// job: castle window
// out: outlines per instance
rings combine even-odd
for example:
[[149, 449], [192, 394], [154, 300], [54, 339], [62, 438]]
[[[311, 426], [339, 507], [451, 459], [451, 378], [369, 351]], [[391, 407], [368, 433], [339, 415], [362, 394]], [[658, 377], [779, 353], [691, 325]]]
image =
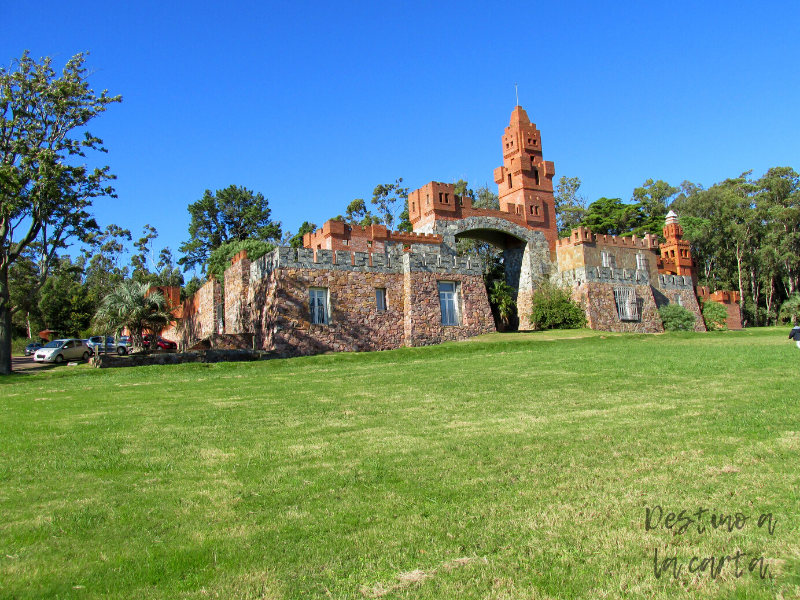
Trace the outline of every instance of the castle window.
[[616, 267], [615, 260], [615, 256], [607, 251], [601, 251], [601, 263], [602, 267], [612, 268], [612, 269]]
[[443, 194], [441, 191], [439, 194], [439, 202], [442, 203], [443, 201]]
[[532, 139], [530, 138], [529, 137], [527, 142], [529, 146], [530, 145], [532, 144]]
[[415, 212], [416, 208], [415, 210], [415, 202], [412, 202], [412, 212]]
[[380, 312], [386, 311], [386, 288], [375, 288], [376, 310]]
[[512, 177], [510, 173], [508, 176], [508, 187], [511, 188], [513, 187], [512, 181]]
[[460, 325], [460, 321], [458, 295], [458, 286], [457, 282], [439, 281], [438, 285], [441, 313], [441, 323], [445, 326], [455, 326]]
[[641, 254], [637, 254], [636, 257], [636, 269], [639, 270], [646, 270], [647, 267], [645, 257]]
[[536, 185], [539, 185], [540, 183], [540, 179], [538, 169], [535, 167], [533, 167], [533, 172], [535, 180]]
[[428, 194], [426, 195], [427, 205], [430, 206], [430, 195]]
[[539, 214], [539, 207], [538, 205], [533, 207], [534, 208], [534, 212], [535, 216], [538, 216]]
[[620, 320], [630, 321], [634, 321], [638, 320], [638, 300], [636, 294], [635, 288], [631, 287], [623, 287], [615, 287], [613, 291], [618, 313]]
[[328, 288], [310, 288], [309, 291], [311, 322], [313, 324], [325, 324], [329, 323]]
[[367, 247], [372, 247], [373, 245], [373, 241], [371, 240], [367, 240]]
[[445, 193], [444, 198], [445, 198], [444, 202], [448, 204], [449, 204], [449, 194], [447, 193]]
[[349, 245], [349, 240], [345, 239], [343, 240], [342, 241], [342, 245], [347, 246]]
[[683, 306], [683, 302], [682, 298], [680, 294], [676, 293], [673, 298], [674, 301], [677, 305], [682, 306]]
[[530, 207], [530, 212], [533, 216], [534, 212], [534, 207], [532, 204]]

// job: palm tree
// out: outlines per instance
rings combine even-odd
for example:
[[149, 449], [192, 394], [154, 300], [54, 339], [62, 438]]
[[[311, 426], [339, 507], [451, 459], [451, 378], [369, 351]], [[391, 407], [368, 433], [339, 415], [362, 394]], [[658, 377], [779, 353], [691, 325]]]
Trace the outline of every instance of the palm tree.
[[126, 280], [104, 298], [95, 316], [95, 323], [106, 332], [117, 332], [126, 327], [130, 332], [131, 344], [133, 351], [139, 351], [144, 348], [143, 335], [145, 331], [152, 332], [154, 340], [150, 344], [154, 347], [157, 336], [168, 324], [172, 318], [169, 312], [165, 298], [159, 290], [148, 294], [150, 287], [147, 283], [139, 283], [132, 280]]
[[513, 298], [513, 294], [515, 289], [503, 281], [495, 280], [493, 286], [490, 291], [490, 302], [497, 310], [504, 328], [508, 326], [510, 319], [514, 314], [516, 307], [516, 303]]

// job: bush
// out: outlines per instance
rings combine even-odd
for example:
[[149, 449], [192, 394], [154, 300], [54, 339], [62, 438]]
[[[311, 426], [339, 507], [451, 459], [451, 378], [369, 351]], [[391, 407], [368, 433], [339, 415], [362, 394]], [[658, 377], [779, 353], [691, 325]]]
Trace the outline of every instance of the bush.
[[492, 307], [497, 313], [503, 326], [508, 326], [511, 318], [513, 317], [516, 310], [516, 303], [513, 298], [515, 290], [505, 282], [501, 281], [495, 280], [493, 286], [489, 291], [489, 300]]
[[583, 327], [586, 323], [585, 314], [581, 306], [572, 300], [570, 290], [553, 285], [548, 281], [544, 281], [534, 293], [532, 299], [533, 308], [530, 321], [535, 329], [574, 329]]
[[793, 325], [800, 323], [800, 294], [794, 294], [781, 305], [779, 316], [779, 320], [781, 324], [791, 323]]
[[696, 320], [695, 314], [679, 304], [670, 304], [663, 307], [658, 311], [662, 321], [665, 331], [694, 331]]
[[708, 301], [704, 304], [702, 312], [706, 327], [709, 331], [720, 330], [727, 330], [727, 326], [726, 322], [728, 315], [726, 307], [720, 303], [712, 301]]

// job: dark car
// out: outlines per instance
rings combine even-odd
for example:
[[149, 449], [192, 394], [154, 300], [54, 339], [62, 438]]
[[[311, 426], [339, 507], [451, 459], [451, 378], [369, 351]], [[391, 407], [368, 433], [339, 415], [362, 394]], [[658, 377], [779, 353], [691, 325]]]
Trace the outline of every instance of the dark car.
[[36, 351], [44, 346], [45, 344], [38, 342], [28, 344], [25, 348], [24, 351], [25, 356], [29, 356], [34, 355]]

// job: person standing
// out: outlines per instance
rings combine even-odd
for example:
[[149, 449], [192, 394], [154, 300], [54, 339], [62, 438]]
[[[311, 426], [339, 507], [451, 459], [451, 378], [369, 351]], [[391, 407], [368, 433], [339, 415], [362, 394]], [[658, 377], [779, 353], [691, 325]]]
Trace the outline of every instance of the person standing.
[[796, 325], [795, 325], [791, 331], [789, 335], [789, 339], [793, 339], [795, 340], [798, 347], [799, 349], [800, 347], [800, 326]]

